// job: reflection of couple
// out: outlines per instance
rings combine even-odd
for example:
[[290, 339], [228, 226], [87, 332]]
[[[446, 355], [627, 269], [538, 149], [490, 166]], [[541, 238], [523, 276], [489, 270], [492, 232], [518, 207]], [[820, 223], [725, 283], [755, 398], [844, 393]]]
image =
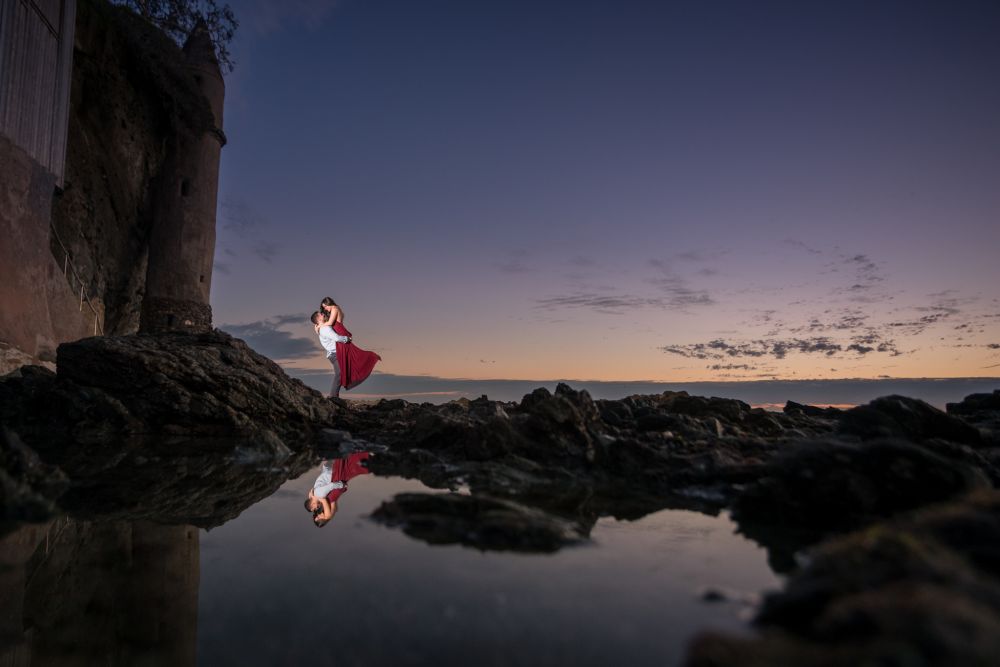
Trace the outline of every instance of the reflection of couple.
[[368, 452], [358, 452], [342, 458], [322, 462], [322, 469], [307, 497], [304, 507], [313, 514], [313, 522], [318, 527], [324, 526], [335, 514], [337, 510], [337, 499], [347, 491], [347, 482], [354, 477], [369, 473], [368, 464], [372, 454]]
[[371, 373], [375, 365], [381, 358], [378, 354], [361, 349], [353, 344], [351, 333], [343, 326], [343, 312], [330, 296], [322, 300], [320, 309], [312, 314], [311, 321], [334, 371], [334, 377], [330, 395], [331, 399], [339, 397], [341, 387], [349, 390], [363, 382]]

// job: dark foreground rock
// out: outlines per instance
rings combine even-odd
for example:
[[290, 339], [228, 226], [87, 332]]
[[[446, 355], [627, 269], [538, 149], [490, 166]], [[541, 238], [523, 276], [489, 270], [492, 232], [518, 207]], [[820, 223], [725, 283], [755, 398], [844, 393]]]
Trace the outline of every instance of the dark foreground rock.
[[693, 667], [788, 665], [995, 665], [1000, 654], [1000, 492], [990, 491], [972, 495], [958, 503], [933, 507], [830, 542], [813, 552], [806, 567], [791, 579], [783, 592], [768, 597], [756, 621], [761, 635], [750, 639], [708, 634], [694, 640], [686, 663]]
[[962, 496], [973, 490], [992, 488], [994, 477], [992, 464], [976, 451], [946, 442], [913, 443], [896, 439], [884, 439], [858, 443], [828, 439], [794, 444], [774, 458], [759, 478], [745, 487], [732, 503], [733, 516], [743, 533], [769, 548], [772, 566], [779, 571], [789, 571], [794, 565], [793, 556], [795, 552], [832, 534], [852, 530], [912, 509]]

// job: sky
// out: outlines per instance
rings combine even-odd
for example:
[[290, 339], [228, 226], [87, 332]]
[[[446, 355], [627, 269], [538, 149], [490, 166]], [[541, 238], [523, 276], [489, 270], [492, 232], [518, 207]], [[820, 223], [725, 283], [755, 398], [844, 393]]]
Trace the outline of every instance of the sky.
[[434, 0], [236, 0], [230, 3], [242, 23], [232, 47], [237, 69], [228, 75], [212, 305], [215, 323], [292, 371], [309, 375], [329, 368], [307, 318], [325, 295], [341, 304], [356, 343], [383, 355], [378, 371], [395, 376], [672, 382], [774, 379], [1000, 377], [1000, 9], [996, 2], [882, 2]]

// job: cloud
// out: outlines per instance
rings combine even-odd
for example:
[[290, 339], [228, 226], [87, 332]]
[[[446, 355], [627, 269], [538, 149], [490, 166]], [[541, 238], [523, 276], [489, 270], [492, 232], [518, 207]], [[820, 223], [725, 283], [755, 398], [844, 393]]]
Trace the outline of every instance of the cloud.
[[230, 197], [224, 200], [221, 205], [223, 213], [223, 229], [232, 232], [241, 237], [246, 236], [257, 229], [266, 225], [266, 219], [253, 207], [243, 200]]
[[218, 262], [213, 262], [213, 270], [216, 272], [227, 275], [231, 274], [231, 268], [228, 263]]
[[528, 273], [533, 270], [520, 261], [512, 259], [501, 263], [495, 263], [494, 266], [503, 273], [512, 274], [519, 274]]
[[575, 256], [570, 259], [569, 262], [571, 265], [582, 268], [591, 268], [597, 266], [597, 261], [593, 258], [582, 256]]
[[521, 274], [533, 272], [535, 270], [523, 261], [530, 256], [529, 251], [523, 248], [517, 248], [506, 251], [506, 258], [501, 261], [493, 263], [493, 266], [503, 273], [510, 274]]
[[242, 339], [255, 350], [261, 354], [275, 360], [290, 360], [307, 358], [322, 354], [322, 350], [317, 339], [297, 337], [279, 327], [296, 322], [306, 322], [309, 316], [305, 313], [296, 315], [283, 315], [245, 324], [222, 324], [218, 328], [236, 337]]
[[822, 252], [811, 247], [802, 241], [795, 239], [788, 238], [781, 241], [781, 245], [782, 245], [801, 250], [814, 255], [820, 255]]
[[[682, 310], [694, 306], [706, 306], [715, 305], [716, 301], [712, 298], [707, 290], [693, 288], [687, 280], [673, 271], [669, 261], [654, 258], [647, 261], [648, 265], [658, 270], [659, 274], [645, 281], [653, 285], [666, 295], [662, 302], [668, 307]], [[705, 253], [690, 252], [677, 255], [691, 261], [701, 261], [709, 255]]]
[[874, 331], [863, 335], [852, 337], [849, 342], [842, 342], [826, 337], [820, 337], [777, 339], [773, 338], [731, 342], [721, 339], [716, 339], [708, 342], [682, 345], [668, 345], [660, 348], [663, 352], [688, 358], [716, 360], [770, 357], [777, 360], [785, 359], [790, 353], [809, 354], [818, 354], [828, 357], [835, 357], [843, 353], [850, 352], [860, 356], [875, 352], [887, 353], [895, 357], [901, 354], [897, 349], [894, 341], [881, 339]]
[[584, 308], [607, 314], [621, 314], [626, 310], [632, 310], [648, 308], [665, 308], [667, 304], [663, 299], [655, 298], [648, 298], [625, 295], [603, 295], [592, 293], [579, 293], [575, 294], [551, 297], [535, 300], [538, 308]]
[[268, 241], [259, 241], [251, 248], [254, 255], [264, 261], [269, 263], [279, 254], [280, 248], [278, 244]]

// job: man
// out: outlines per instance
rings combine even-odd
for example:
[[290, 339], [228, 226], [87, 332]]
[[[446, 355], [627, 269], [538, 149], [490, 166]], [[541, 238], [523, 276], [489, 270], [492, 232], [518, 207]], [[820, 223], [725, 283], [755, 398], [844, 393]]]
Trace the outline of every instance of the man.
[[329, 321], [322, 319], [321, 311], [315, 311], [310, 318], [321, 344], [327, 353], [327, 358], [330, 362], [334, 370], [334, 378], [329, 398], [339, 398], [341, 383], [341, 373], [336, 354], [336, 343], [349, 343], [352, 339], [347, 336], [341, 336], [335, 333]]
[[337, 501], [347, 490], [347, 482], [357, 476], [369, 473], [368, 462], [372, 455], [370, 452], [356, 452], [345, 457], [323, 462], [320, 474], [309, 491], [304, 504], [306, 510], [313, 514], [313, 523], [318, 527], [324, 526], [337, 513]]

